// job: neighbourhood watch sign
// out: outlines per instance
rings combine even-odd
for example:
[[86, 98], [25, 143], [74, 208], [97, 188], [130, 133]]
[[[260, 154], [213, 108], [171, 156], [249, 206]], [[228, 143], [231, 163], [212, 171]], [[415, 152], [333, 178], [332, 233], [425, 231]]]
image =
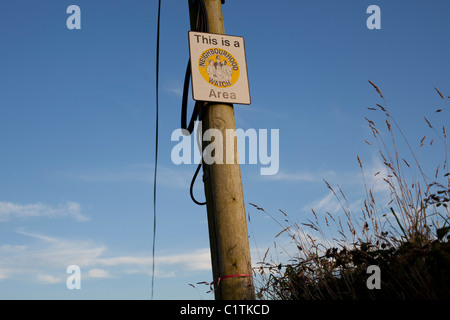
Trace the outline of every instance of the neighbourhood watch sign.
[[245, 53], [244, 40], [242, 37], [196, 32], [189, 31], [189, 40], [193, 95], [193, 99], [200, 101], [222, 102], [240, 104], [250, 104], [250, 97], [247, 70]]

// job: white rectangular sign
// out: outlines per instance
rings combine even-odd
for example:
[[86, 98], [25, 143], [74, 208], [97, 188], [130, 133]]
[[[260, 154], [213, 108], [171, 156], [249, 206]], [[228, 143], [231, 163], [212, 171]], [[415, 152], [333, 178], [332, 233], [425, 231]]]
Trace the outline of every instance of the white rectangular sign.
[[207, 33], [203, 33], [190, 31], [189, 36], [190, 55], [193, 95], [193, 99], [199, 101], [222, 102], [236, 104], [251, 104], [250, 96], [244, 42], [243, 37]]

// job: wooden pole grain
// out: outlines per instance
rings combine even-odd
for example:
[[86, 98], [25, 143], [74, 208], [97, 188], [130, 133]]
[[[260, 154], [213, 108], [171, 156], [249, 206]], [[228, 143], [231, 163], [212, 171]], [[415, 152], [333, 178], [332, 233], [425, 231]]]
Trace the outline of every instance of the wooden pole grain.
[[[249, 246], [244, 199], [236, 136], [227, 133], [236, 131], [235, 125], [234, 108], [232, 104], [212, 103], [207, 103], [201, 112], [202, 128], [202, 134], [211, 129], [217, 129], [222, 133], [223, 141], [222, 161], [217, 161], [211, 164], [203, 163], [203, 177], [206, 200], [212, 264], [216, 300], [255, 300], [250, 251]], [[221, 0], [204, 0], [207, 11], [210, 33], [225, 34]], [[189, 4], [191, 23], [191, 29], [195, 31], [196, 12], [196, 0], [189, 0]], [[234, 163], [227, 163], [227, 139], [234, 139], [228, 143], [234, 144]], [[204, 142], [203, 150], [209, 145]]]

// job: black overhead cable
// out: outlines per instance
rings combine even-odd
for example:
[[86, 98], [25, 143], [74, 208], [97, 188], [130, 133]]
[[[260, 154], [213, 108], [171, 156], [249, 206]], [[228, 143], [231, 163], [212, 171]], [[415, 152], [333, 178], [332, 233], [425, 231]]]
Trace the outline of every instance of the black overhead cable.
[[[151, 298], [153, 301], [154, 291], [155, 263], [156, 224], [156, 196], [158, 152], [159, 120], [159, 64], [160, 24], [161, 0], [159, 0], [158, 5], [156, 57], [156, 126], [155, 161], [154, 174], [153, 197], [153, 233], [152, 256], [152, 273], [151, 294]], [[205, 103], [203, 102], [196, 101], [189, 125], [187, 125], [187, 103], [189, 84], [191, 76], [191, 69], [190, 62], [189, 60], [186, 71], [182, 102], [181, 129], [186, 129], [190, 134], [193, 132], [195, 121], [199, 116], [201, 107]], [[209, 33], [209, 24], [206, 7], [204, 1], [205, 0], [196, 0], [197, 14], [195, 29], [194, 31]], [[193, 201], [199, 205], [205, 205], [207, 202], [198, 202], [193, 195], [193, 187], [197, 176], [202, 164], [201, 162], [197, 168], [190, 185], [190, 194]], [[221, 0], [221, 4], [225, 4], [225, 0]]]
[[[153, 195], [153, 223], [152, 258], [152, 271], [151, 294], [151, 298], [153, 301], [154, 291], [155, 265], [156, 222], [157, 213], [156, 212], [157, 176], [158, 152], [159, 120], [159, 64], [160, 24], [161, 4], [161, 0], [158, 0], [158, 7], [156, 57], [156, 130], [155, 157]], [[190, 135], [192, 133], [195, 122], [199, 114], [202, 103], [198, 102], [195, 103], [193, 114], [188, 127], [186, 124], [187, 102], [188, 91], [191, 73], [190, 72], [190, 61], [186, 71], [183, 94], [182, 107], [182, 122], [181, 127], [188, 130]], [[209, 27], [206, 8], [203, 0], [196, 0], [197, 12], [196, 31], [205, 32], [209, 32]], [[193, 186], [196, 178], [201, 167], [201, 163], [200, 163], [195, 173], [191, 183], [190, 190], [191, 197], [196, 204], [203, 205], [207, 202], [201, 203], [196, 201], [193, 195]]]
[[155, 263], [155, 253], [156, 231], [156, 195], [157, 173], [158, 151], [158, 143], [159, 121], [159, 54], [160, 32], [160, 20], [161, 4], [161, 0], [159, 0], [158, 7], [157, 30], [156, 58], [156, 128], [155, 159], [154, 175], [153, 196], [153, 234], [152, 257], [152, 271], [151, 294], [151, 298], [153, 301], [154, 289]]
[[[188, 131], [188, 135], [192, 134], [197, 117], [201, 121], [201, 107], [205, 105], [205, 102], [196, 101], [194, 107], [192, 115], [188, 126], [187, 123], [187, 112], [188, 94], [191, 75], [191, 65], [189, 59], [187, 66], [185, 77], [182, 101], [181, 124], [181, 128]], [[195, 28], [196, 29], [192, 31], [205, 32], [209, 32], [209, 24], [206, 7], [204, 1], [205, 0], [197, 0], [195, 4], [197, 10]], [[207, 202], [200, 202], [196, 200], [193, 194], [193, 189], [196, 178], [199, 172], [203, 162], [200, 162], [191, 181], [190, 188], [190, 194], [192, 201], [198, 205], [205, 205]], [[202, 153], [201, 149], [199, 153]], [[222, 4], [224, 1], [222, 0]]]

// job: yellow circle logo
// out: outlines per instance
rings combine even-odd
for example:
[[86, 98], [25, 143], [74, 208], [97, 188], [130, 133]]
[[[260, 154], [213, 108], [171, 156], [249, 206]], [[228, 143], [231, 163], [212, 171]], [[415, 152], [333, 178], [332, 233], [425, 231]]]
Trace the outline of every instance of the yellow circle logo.
[[200, 56], [198, 62], [198, 67], [202, 76], [207, 82], [216, 87], [223, 88], [232, 86], [238, 80], [240, 72], [239, 66], [237, 61], [228, 51], [218, 48], [212, 48], [203, 52]]

